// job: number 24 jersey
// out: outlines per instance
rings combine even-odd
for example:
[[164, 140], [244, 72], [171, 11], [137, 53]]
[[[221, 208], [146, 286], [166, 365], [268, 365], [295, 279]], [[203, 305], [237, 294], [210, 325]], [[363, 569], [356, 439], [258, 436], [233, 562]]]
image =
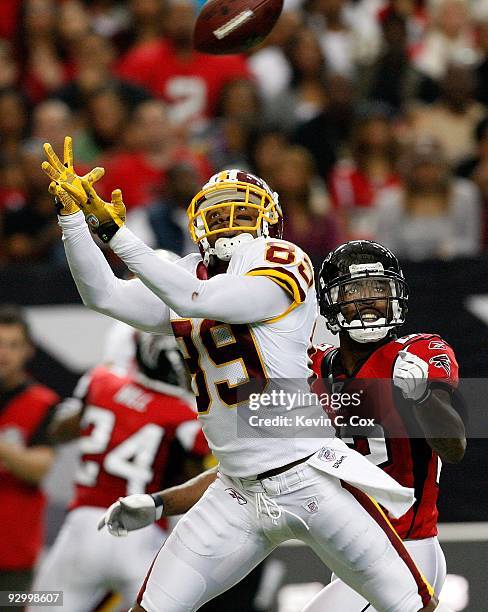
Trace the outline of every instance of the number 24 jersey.
[[80, 452], [80, 464], [75, 477], [75, 495], [70, 507], [86, 506], [107, 507], [120, 497], [138, 493], [150, 493], [162, 489], [168, 474], [168, 467], [176, 440], [186, 452], [202, 456], [209, 452], [191, 403], [184, 397], [161, 392], [139, 384], [135, 378], [105, 367], [98, 367], [81, 379], [74, 394], [75, 408], [77, 400], [85, 405], [81, 424]]

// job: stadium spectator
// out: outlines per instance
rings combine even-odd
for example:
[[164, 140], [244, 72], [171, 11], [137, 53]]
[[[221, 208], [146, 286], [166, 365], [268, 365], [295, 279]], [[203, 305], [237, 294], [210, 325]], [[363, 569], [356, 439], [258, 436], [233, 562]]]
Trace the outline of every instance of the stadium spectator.
[[31, 379], [26, 368], [34, 350], [28, 326], [18, 307], [0, 306], [0, 529], [0, 591], [29, 591], [33, 574], [33, 569], [43, 544], [43, 535], [45, 497], [41, 489], [42, 480], [52, 465], [54, 454], [49, 444], [46, 433], [58, 397], [53, 391]]
[[475, 134], [477, 145], [476, 155], [464, 161], [457, 169], [457, 175], [461, 177], [473, 180], [477, 185], [481, 193], [483, 210], [483, 224], [482, 228], [483, 244], [484, 249], [488, 246], [488, 118], [483, 118], [476, 127]]
[[378, 26], [373, 16], [363, 9], [360, 2], [356, 5], [346, 0], [310, 0], [305, 6], [308, 13], [310, 26], [316, 29], [323, 53], [327, 61], [327, 67], [330, 72], [337, 73], [349, 78], [354, 77], [358, 64], [362, 65], [369, 63], [375, 58], [379, 50], [380, 40], [380, 34]]
[[327, 99], [323, 110], [314, 118], [298, 126], [293, 138], [299, 144], [307, 148], [313, 156], [319, 173], [323, 178], [327, 178], [332, 167], [344, 148], [347, 148], [354, 115], [354, 95], [352, 82], [341, 75], [331, 74], [325, 79], [325, 89], [327, 93]]
[[[374, 229], [369, 214], [377, 189], [382, 189], [390, 160], [394, 179], [394, 158], [372, 161], [372, 178], [365, 177], [366, 189], [357, 191], [351, 176], [355, 171], [356, 133], [354, 118], [363, 104], [383, 102], [396, 113], [395, 131], [402, 145], [429, 133], [442, 141], [449, 158], [456, 166], [473, 163], [477, 153], [472, 131], [486, 113], [485, 77], [488, 42], [486, 11], [481, 4], [468, 5], [467, 0], [360, 0], [313, 0], [290, 2], [265, 42], [244, 56], [207, 56], [192, 51], [191, 34], [197, 5], [189, 0], [131, 0], [122, 4], [113, 0], [91, 3], [76, 0], [3, 0], [0, 31], [0, 119], [0, 211], [3, 259], [40, 262], [57, 260], [51, 249], [57, 229], [48, 220], [48, 204], [32, 196], [38, 181], [28, 163], [35, 164], [42, 141], [49, 140], [58, 149], [65, 134], [75, 132], [77, 171], [85, 172], [84, 164], [103, 164], [109, 172], [102, 194], [108, 198], [110, 189], [129, 182], [125, 193], [134, 225], [138, 222], [133, 210], [165, 199], [166, 170], [181, 161], [197, 167], [204, 182], [214, 169], [239, 166], [255, 170], [272, 182], [275, 167], [289, 140], [308, 149], [312, 155], [319, 175], [328, 182], [338, 223], [346, 228], [350, 237], [370, 236]], [[11, 219], [27, 220], [30, 211], [40, 225], [35, 232], [31, 222], [12, 252], [1, 219], [7, 214], [7, 227], [21, 227]], [[167, 103], [166, 111], [147, 110], [152, 95]], [[417, 66], [430, 66], [433, 58], [437, 66], [420, 74]], [[339, 200], [353, 202], [349, 212], [344, 212]], [[51, 96], [66, 103], [71, 111], [51, 100]], [[432, 106], [417, 106], [418, 101], [434, 102]], [[453, 58], [463, 65], [450, 67]], [[340, 178], [341, 194], [334, 188]], [[145, 223], [145, 212], [138, 221]]]
[[[32, 120], [31, 136], [22, 142], [16, 155], [6, 162], [2, 172], [7, 181], [0, 189], [0, 206], [3, 202], [3, 222], [0, 227], [0, 239], [2, 243], [3, 258], [12, 263], [47, 262], [65, 265], [64, 257], [59, 247], [59, 229], [53, 214], [52, 198], [45, 195], [45, 180], [39, 165], [42, 160], [42, 143], [50, 138], [59, 144], [64, 141], [64, 134], [71, 132], [73, 124], [70, 109], [60, 100], [47, 100], [37, 105], [33, 111]], [[79, 170], [85, 172], [83, 164], [78, 164]], [[15, 111], [11, 115], [15, 119]]]
[[130, 82], [117, 78], [114, 72], [114, 63], [116, 59], [116, 51], [110, 40], [92, 31], [74, 45], [73, 54], [73, 68], [74, 74], [71, 80], [52, 95], [63, 100], [74, 111], [82, 113], [86, 106], [91, 95], [102, 88], [111, 87], [119, 94], [124, 102], [131, 110], [141, 102], [146, 100], [150, 97], [147, 91], [141, 87]]
[[372, 211], [381, 190], [399, 184], [399, 178], [395, 166], [398, 146], [394, 135], [392, 121], [386, 107], [379, 105], [367, 106], [358, 116], [351, 139], [351, 156], [340, 160], [333, 168], [329, 178], [329, 186], [333, 205], [343, 223], [348, 236], [353, 239], [360, 238], [371, 238], [373, 215]]
[[0, 139], [1, 155], [6, 159], [15, 157], [19, 154], [23, 138], [27, 135], [28, 125], [28, 108], [25, 99], [19, 91], [13, 88], [8, 88], [0, 91]]
[[246, 77], [250, 74], [243, 56], [214, 56], [204, 55], [194, 51], [192, 44], [192, 35], [195, 18], [195, 4], [190, 0], [171, 0], [165, 14], [163, 23], [165, 37], [134, 47], [121, 58], [118, 71], [121, 77], [144, 87], [154, 95], [164, 100], [168, 105], [172, 120], [180, 124], [195, 122], [214, 116], [219, 92], [226, 81], [239, 77]]
[[130, 6], [127, 6], [129, 2], [122, 3], [117, 0], [104, 0], [101, 2], [94, 2], [84, 3], [89, 5], [90, 13], [91, 25], [94, 31], [105, 37], [115, 40], [125, 31], [131, 19], [132, 4], [136, 4], [130, 0]]
[[44, 180], [38, 170], [41, 150], [35, 143], [27, 142], [24, 146], [20, 155], [8, 168], [7, 176], [11, 182], [6, 194], [5, 207], [0, 235], [0, 239], [3, 249], [3, 256], [6, 261], [12, 263], [47, 263], [65, 266], [65, 259], [62, 252], [59, 248], [59, 228], [52, 214], [53, 203], [51, 198], [43, 193], [45, 186]]
[[473, 64], [476, 58], [474, 32], [472, 23], [470, 19], [470, 3], [466, 0], [435, 0], [429, 3], [431, 24], [416, 54], [415, 65], [422, 74], [435, 82], [439, 81], [444, 78], [448, 69], [451, 64], [468, 63]]
[[76, 158], [87, 164], [94, 165], [100, 157], [114, 154], [125, 144], [123, 140], [124, 129], [129, 117], [129, 110], [118, 87], [108, 85], [93, 92], [87, 96], [83, 114], [84, 118], [84, 126], [77, 135], [77, 140], [74, 151]]
[[[76, 58], [76, 54], [80, 46], [83, 42], [90, 32], [90, 18], [89, 14], [81, 0], [64, 0], [61, 3], [57, 2], [56, 13], [57, 20], [56, 24], [62, 52], [72, 61]], [[75, 53], [74, 57], [70, 54]]]
[[378, 101], [388, 105], [397, 111], [403, 110], [405, 102], [414, 97], [418, 86], [419, 75], [412, 65], [409, 55], [408, 46], [408, 21], [394, 10], [385, 15], [381, 23], [383, 36], [382, 41], [382, 46], [379, 56], [371, 66], [365, 66], [358, 76], [358, 86], [362, 93], [361, 97]]
[[297, 11], [285, 10], [281, 15], [271, 32], [265, 40], [248, 58], [249, 68], [258, 85], [261, 95], [265, 101], [274, 98], [279, 94], [289, 85], [291, 78], [291, 69], [285, 56], [284, 49], [288, 42], [303, 25], [303, 15]]
[[17, 85], [19, 76], [19, 68], [14, 58], [11, 44], [7, 40], [0, 38], [0, 91]]
[[414, 57], [423, 39], [428, 21], [428, 16], [424, 0], [387, 0], [381, 7], [377, 14], [378, 20], [383, 27], [384, 23], [394, 17], [405, 22], [407, 39], [407, 47], [409, 56]]
[[[6, 210], [17, 210], [26, 204], [25, 184], [22, 169], [19, 157], [5, 158], [0, 158], [0, 236], [3, 236], [3, 218]], [[5, 255], [5, 244], [0, 244], [0, 262]]]
[[19, 59], [22, 63], [22, 77], [21, 82], [22, 88], [32, 103], [36, 103], [42, 100], [62, 86], [69, 78], [69, 67], [61, 57], [60, 38], [57, 30], [56, 9], [57, 3], [53, 0], [24, 0], [18, 26], [17, 47], [16, 52]]
[[22, 0], [3, 0], [2, 5], [2, 19], [0, 19], [0, 38], [4, 38], [11, 41], [15, 38], [18, 16], [21, 6]]
[[248, 149], [251, 135], [259, 131], [263, 124], [263, 111], [262, 104], [256, 84], [246, 79], [237, 79], [226, 82], [219, 95], [216, 112], [216, 118], [192, 139], [193, 146], [198, 150], [203, 150], [214, 168], [237, 167], [244, 169], [249, 169]]
[[40, 155], [42, 152], [42, 144], [47, 141], [57, 143], [52, 146], [63, 146], [64, 139], [64, 135], [73, 131], [75, 124], [73, 116], [68, 106], [60, 100], [49, 99], [36, 105], [32, 115], [31, 137], [30, 142], [38, 145]]
[[135, 48], [140, 45], [157, 40], [161, 37], [164, 20], [164, 14], [166, 7], [164, 0], [128, 0], [128, 11], [125, 15], [118, 6], [118, 13], [112, 10], [112, 16], [105, 14], [103, 24], [100, 19], [101, 15], [96, 16], [93, 23], [95, 30], [107, 37], [111, 38], [121, 52], [125, 52], [130, 48]]
[[256, 84], [248, 79], [236, 78], [225, 83], [221, 90], [220, 94], [217, 101], [216, 112], [216, 118], [230, 118], [245, 122], [252, 127], [259, 123], [262, 114], [261, 99]]
[[301, 146], [293, 145], [284, 151], [275, 167], [273, 185], [280, 195], [280, 204], [286, 212], [286, 224], [284, 230], [284, 238], [289, 241], [301, 245], [304, 250], [312, 259], [321, 257], [323, 253], [331, 250], [341, 242], [335, 221], [329, 214], [330, 203], [325, 184], [316, 173], [313, 159], [309, 152]]
[[282, 153], [288, 148], [290, 142], [286, 135], [278, 129], [269, 128], [256, 133], [250, 140], [250, 148], [248, 156], [254, 173], [262, 178], [272, 185], [274, 178], [274, 172], [276, 167], [280, 162]]
[[476, 80], [476, 87], [475, 98], [480, 102], [486, 106], [488, 105], [488, 5], [485, 3], [476, 14], [476, 29], [477, 51], [479, 55], [478, 62], [475, 70]]
[[474, 133], [474, 138], [476, 142], [476, 150], [474, 155], [466, 159], [457, 167], [456, 174], [461, 177], [471, 179], [486, 161], [488, 161], [488, 117], [485, 117], [477, 124]]
[[284, 50], [291, 69], [291, 79], [288, 87], [273, 98], [268, 101], [266, 117], [268, 123], [277, 125], [285, 131], [291, 133], [299, 123], [303, 123], [316, 117], [323, 109], [326, 103], [326, 92], [324, 79], [326, 75], [326, 63], [316, 36], [312, 30], [307, 28], [301, 28], [288, 40]]
[[454, 257], [477, 255], [480, 250], [481, 216], [479, 194], [476, 185], [470, 181], [454, 177], [450, 169], [440, 143], [429, 139], [417, 141], [406, 155], [401, 166], [404, 174], [404, 181], [402, 186], [385, 191], [379, 196], [376, 208], [377, 230], [376, 236], [381, 239], [384, 245], [395, 250], [401, 257], [417, 260], [432, 258], [446, 259]]
[[441, 82], [441, 96], [434, 104], [420, 106], [412, 108], [409, 119], [411, 127], [416, 138], [426, 135], [439, 140], [450, 163], [456, 164], [474, 153], [475, 143], [473, 137], [475, 127], [481, 118], [486, 115], [486, 109], [480, 104], [474, 100], [475, 83], [473, 70], [463, 65], [449, 65]]
[[185, 145], [181, 145], [167, 115], [167, 106], [161, 101], [149, 100], [140, 104], [133, 113], [131, 132], [133, 150], [123, 150], [102, 160], [101, 165], [107, 169], [107, 177], [100, 182], [101, 192], [109, 198], [112, 190], [124, 184], [124, 201], [129, 211], [140, 206], [146, 206], [151, 202], [159, 198], [165, 185], [167, 169], [177, 161], [189, 161], [197, 166], [203, 181], [211, 175], [211, 169], [206, 159], [191, 152]]
[[200, 187], [199, 175], [195, 166], [189, 163], [183, 162], [170, 167], [167, 172], [167, 181], [161, 198], [145, 209], [137, 209], [133, 214], [128, 216], [128, 225], [148, 242], [152, 247], [172, 251], [182, 256], [195, 251], [195, 245], [189, 238], [187, 229], [188, 221], [186, 210], [191, 200]]
[[20, 208], [9, 208], [4, 211], [0, 238], [2, 242], [3, 258], [9, 263], [30, 263], [47, 262], [66, 265], [57, 244], [59, 240], [59, 229], [52, 217], [52, 198], [39, 192], [31, 198], [27, 197], [25, 202]]

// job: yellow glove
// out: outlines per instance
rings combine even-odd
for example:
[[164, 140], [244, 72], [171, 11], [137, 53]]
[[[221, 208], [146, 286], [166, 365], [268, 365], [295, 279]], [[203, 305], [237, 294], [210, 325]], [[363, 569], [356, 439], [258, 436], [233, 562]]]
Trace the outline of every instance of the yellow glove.
[[111, 195], [111, 202], [109, 203], [103, 201], [98, 195], [95, 190], [87, 179], [83, 178], [81, 181], [81, 191], [76, 187], [68, 182], [62, 182], [60, 186], [76, 203], [83, 211], [87, 222], [92, 232], [98, 235], [103, 242], [108, 242], [125, 223], [126, 215], [126, 209], [122, 199], [122, 193], [120, 189], [114, 190]]
[[60, 188], [60, 182], [66, 182], [75, 186], [81, 191], [83, 191], [81, 180], [86, 180], [91, 184], [101, 179], [105, 173], [104, 169], [100, 167], [96, 167], [83, 177], [78, 177], [73, 166], [73, 158], [72, 141], [71, 137], [67, 136], [64, 142], [64, 165], [59, 159], [49, 143], [44, 143], [44, 148], [48, 161], [43, 162], [41, 167], [51, 180], [48, 190], [55, 198], [58, 214], [63, 215], [69, 215], [74, 213], [81, 209], [73, 199], [72, 199], [66, 191]]

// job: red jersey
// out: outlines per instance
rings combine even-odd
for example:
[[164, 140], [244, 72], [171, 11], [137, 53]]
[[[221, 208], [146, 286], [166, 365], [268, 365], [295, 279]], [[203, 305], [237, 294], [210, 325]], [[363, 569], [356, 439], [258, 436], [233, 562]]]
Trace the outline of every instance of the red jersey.
[[336, 164], [332, 170], [329, 179], [329, 188], [332, 201], [335, 208], [341, 209], [368, 208], [375, 205], [379, 191], [383, 189], [398, 186], [400, 183], [399, 176], [394, 173], [389, 174], [380, 182], [374, 182], [351, 162], [341, 161]]
[[154, 96], [164, 99], [170, 106], [173, 119], [179, 123], [184, 123], [204, 117], [214, 116], [217, 102], [223, 85], [230, 80], [238, 78], [251, 78], [244, 56], [238, 55], [215, 56], [194, 52], [180, 57], [169, 40], [161, 39], [141, 45], [130, 51], [122, 58], [118, 67], [118, 74], [122, 78], [147, 88]]
[[0, 30], [0, 38], [10, 39], [13, 43], [18, 27], [19, 16], [22, 2], [19, 0], [3, 0], [1, 9]]
[[356, 383], [356, 390], [367, 390], [366, 401], [362, 401], [358, 407], [350, 409], [349, 416], [353, 413], [360, 417], [372, 417], [381, 428], [384, 437], [362, 437], [344, 438], [347, 443], [385, 471], [400, 484], [414, 489], [416, 501], [406, 514], [398, 519], [390, 519], [395, 529], [403, 539], [422, 539], [437, 535], [437, 517], [438, 480], [441, 464], [440, 460], [424, 438], [412, 410], [412, 402], [403, 398], [401, 391], [393, 385], [392, 374], [395, 361], [399, 351], [406, 349], [428, 363], [428, 376], [430, 381], [453, 388], [458, 386], [458, 365], [452, 348], [436, 334], [416, 334], [384, 342], [360, 364], [352, 376], [347, 378], [339, 358], [338, 349], [330, 345], [317, 346], [312, 356], [314, 372], [329, 390], [331, 384], [341, 385], [341, 390], [353, 391], [356, 380], [363, 379], [363, 385]]
[[151, 493], [161, 490], [168, 475], [169, 462], [176, 443], [187, 452], [203, 456], [210, 452], [198, 422], [196, 413], [189, 403], [181, 397], [161, 392], [138, 383], [133, 376], [118, 373], [105, 367], [99, 367], [81, 379], [74, 394], [84, 402], [80, 445], [81, 453], [81, 462], [75, 477], [75, 495], [70, 505], [70, 509], [81, 506], [107, 507], [120, 497], [138, 493]]
[[[25, 482], [8, 471], [0, 462], [0, 570], [31, 569], [43, 545], [43, 516], [46, 498], [39, 486]], [[0, 394], [0, 438], [11, 442], [29, 447], [42, 445], [46, 445], [45, 431], [52, 417], [53, 407], [59, 400], [58, 396], [48, 388], [37, 383], [27, 383], [7, 394]]]

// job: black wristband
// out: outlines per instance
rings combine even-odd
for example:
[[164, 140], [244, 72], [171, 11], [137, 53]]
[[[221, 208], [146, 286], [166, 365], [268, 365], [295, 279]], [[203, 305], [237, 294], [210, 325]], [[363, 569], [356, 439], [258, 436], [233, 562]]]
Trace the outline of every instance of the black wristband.
[[157, 493], [153, 493], [155, 494], [150, 494], [154, 502], [155, 506], [156, 515], [156, 520], [160, 520], [164, 515], [164, 504], [161, 495]]
[[152, 498], [154, 501], [156, 508], [160, 506], [163, 506], [163, 501], [161, 495], [157, 493], [153, 493], [155, 494], [150, 494]]
[[92, 229], [104, 243], [108, 243], [112, 239], [115, 234], [120, 228], [115, 222], [109, 221], [102, 224], [97, 227]]

